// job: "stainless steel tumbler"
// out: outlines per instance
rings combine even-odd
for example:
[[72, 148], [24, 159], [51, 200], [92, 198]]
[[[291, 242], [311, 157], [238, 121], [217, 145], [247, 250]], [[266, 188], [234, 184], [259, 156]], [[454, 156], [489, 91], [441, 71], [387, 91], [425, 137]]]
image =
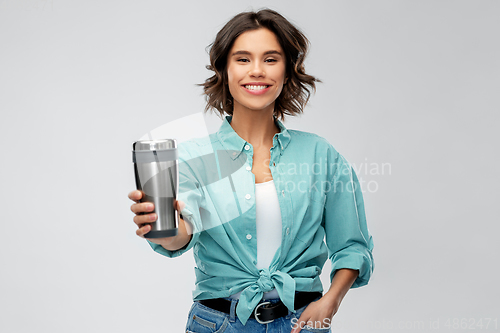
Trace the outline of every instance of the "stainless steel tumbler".
[[143, 197], [140, 202], [150, 202], [154, 203], [154, 211], [158, 217], [156, 222], [151, 223], [152, 230], [143, 236], [149, 238], [156, 238], [169, 237], [177, 235], [178, 231], [179, 218], [174, 206], [175, 201], [178, 195], [178, 186], [179, 180], [177, 143], [175, 139], [164, 139], [162, 140], [152, 140], [138, 141], [133, 143], [133, 157], [136, 185], [138, 190], [143, 191]]

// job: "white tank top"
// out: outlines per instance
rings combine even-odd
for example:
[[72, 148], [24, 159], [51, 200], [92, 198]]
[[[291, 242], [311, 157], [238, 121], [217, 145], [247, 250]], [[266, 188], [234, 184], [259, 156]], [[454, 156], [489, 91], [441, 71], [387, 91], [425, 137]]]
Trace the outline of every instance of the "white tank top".
[[[273, 180], [267, 182], [255, 184], [256, 214], [257, 251], [257, 262], [256, 267], [259, 269], [268, 268], [276, 252], [281, 245], [282, 227], [281, 213], [276, 189]], [[272, 291], [264, 293], [264, 299], [279, 298], [278, 292], [274, 288]], [[230, 296], [232, 298], [239, 299], [241, 292]]]

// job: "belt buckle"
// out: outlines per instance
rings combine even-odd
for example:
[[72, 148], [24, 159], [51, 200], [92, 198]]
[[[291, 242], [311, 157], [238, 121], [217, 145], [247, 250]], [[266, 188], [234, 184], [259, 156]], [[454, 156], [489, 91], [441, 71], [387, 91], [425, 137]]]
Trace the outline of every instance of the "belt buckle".
[[260, 307], [266, 305], [271, 304], [271, 302], [264, 302], [259, 304], [258, 304], [254, 310], [254, 315], [257, 322], [261, 324], [266, 324], [270, 323], [274, 321], [274, 319], [272, 319], [268, 321], [262, 321], [258, 318], [258, 314], [257, 311], [259, 308]]

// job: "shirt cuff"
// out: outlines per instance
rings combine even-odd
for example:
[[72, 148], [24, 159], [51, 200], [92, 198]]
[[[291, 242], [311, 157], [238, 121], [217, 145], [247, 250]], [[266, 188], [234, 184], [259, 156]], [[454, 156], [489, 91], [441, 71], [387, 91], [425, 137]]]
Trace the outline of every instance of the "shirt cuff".
[[180, 249], [173, 251], [168, 250], [166, 249], [162, 246], [158, 244], [152, 243], [151, 241], [147, 240], [150, 245], [154, 251], [165, 256], [170, 258], [174, 258], [179, 256], [190, 250], [197, 241], [199, 236], [199, 234], [193, 234], [191, 239], [187, 244], [187, 245]]
[[167, 257], [172, 258], [178, 257], [191, 249], [197, 241], [199, 237], [199, 233], [193, 231], [193, 225], [191, 221], [193, 215], [186, 209], [182, 211], [184, 212], [183, 219], [188, 225], [186, 226], [188, 233], [192, 233], [191, 240], [183, 247], [175, 251], [171, 251], [166, 249], [162, 246], [154, 243], [148, 240], [148, 242], [154, 251]]
[[374, 268], [373, 258], [371, 253], [368, 249], [355, 246], [350, 246], [334, 254], [331, 259], [332, 267], [330, 277], [331, 282], [337, 270], [345, 268], [349, 269], [358, 270], [359, 274], [351, 287], [352, 289], [366, 285], [370, 279]]

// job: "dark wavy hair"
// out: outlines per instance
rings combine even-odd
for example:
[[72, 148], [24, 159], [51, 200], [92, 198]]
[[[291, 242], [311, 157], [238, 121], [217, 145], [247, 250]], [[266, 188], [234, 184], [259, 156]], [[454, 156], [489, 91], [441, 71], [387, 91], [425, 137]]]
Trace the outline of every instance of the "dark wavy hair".
[[233, 17], [218, 33], [213, 43], [209, 45], [210, 65], [205, 66], [215, 74], [199, 85], [203, 87], [207, 102], [205, 112], [210, 109], [219, 112], [222, 119], [225, 113], [233, 115], [233, 99], [229, 91], [228, 84], [227, 64], [228, 54], [238, 36], [247, 31], [266, 28], [275, 34], [285, 55], [286, 61], [286, 75], [288, 79], [275, 103], [274, 116], [283, 120], [285, 115], [301, 114], [310, 97], [311, 92], [316, 90], [315, 82], [322, 82], [318, 79], [305, 73], [304, 62], [309, 46], [309, 41], [302, 32], [281, 15], [275, 11], [268, 9], [263, 9], [256, 12], [243, 12]]

